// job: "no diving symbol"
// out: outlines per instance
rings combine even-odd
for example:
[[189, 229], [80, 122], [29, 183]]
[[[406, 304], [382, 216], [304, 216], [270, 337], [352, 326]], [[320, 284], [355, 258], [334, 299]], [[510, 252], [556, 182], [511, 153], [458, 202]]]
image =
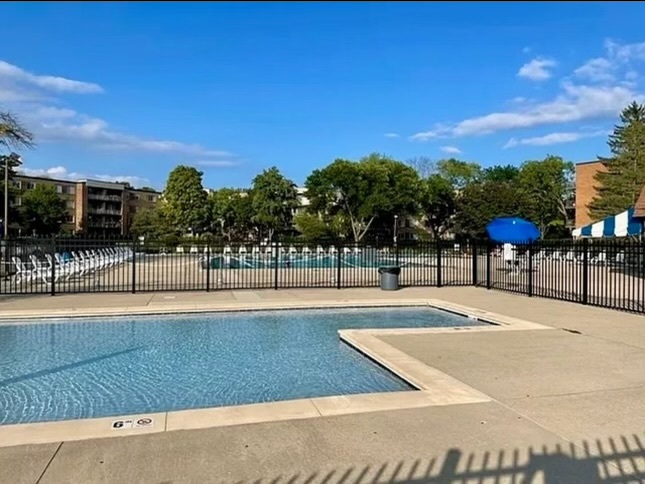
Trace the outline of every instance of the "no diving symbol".
[[134, 428], [138, 428], [153, 427], [154, 423], [153, 419], [149, 417], [142, 417], [137, 419], [133, 419], [117, 420], [112, 422], [111, 428], [119, 430], [122, 429]]
[[152, 426], [153, 422], [153, 418], [143, 417], [145, 418], [141, 418], [136, 421], [134, 426], [137, 427], [148, 427]]

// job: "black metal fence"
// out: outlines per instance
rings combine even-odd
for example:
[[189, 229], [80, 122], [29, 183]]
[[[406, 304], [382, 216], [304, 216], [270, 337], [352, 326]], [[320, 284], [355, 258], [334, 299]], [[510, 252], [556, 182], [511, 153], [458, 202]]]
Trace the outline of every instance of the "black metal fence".
[[379, 267], [393, 264], [401, 267], [400, 282], [401, 286], [460, 286], [472, 285], [524, 294], [645, 313], [645, 241], [629, 239], [562, 241], [542, 241], [531, 245], [499, 246], [484, 242], [462, 244], [446, 241], [418, 242], [395, 246], [383, 244], [281, 244], [209, 244], [202, 242], [171, 244], [160, 242], [123, 240], [59, 239], [11, 239], [3, 242], [0, 272], [0, 294], [53, 294], [105, 292], [202, 291], [251, 289], [379, 287], [380, 282]]

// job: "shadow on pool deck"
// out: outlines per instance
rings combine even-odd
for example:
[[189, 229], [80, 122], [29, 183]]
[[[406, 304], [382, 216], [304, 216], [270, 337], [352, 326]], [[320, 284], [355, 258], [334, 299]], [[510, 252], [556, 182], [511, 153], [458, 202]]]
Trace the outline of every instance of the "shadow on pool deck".
[[[606, 452], [600, 439], [596, 439], [594, 453], [590, 449], [590, 442], [584, 441], [579, 447], [570, 442], [568, 446], [556, 445], [549, 450], [545, 445], [541, 449], [530, 447], [522, 451], [518, 450], [491, 452], [466, 452], [457, 448], [448, 449], [442, 459], [431, 458], [386, 462], [380, 465], [368, 465], [296, 474], [292, 476], [281, 475], [252, 481], [240, 480], [236, 484], [251, 482], [255, 484], [272, 483], [368, 483], [426, 483], [509, 482], [558, 484], [583, 483], [615, 483], [642, 482], [645, 477], [644, 463], [645, 449], [638, 435], [633, 434], [629, 440], [624, 435], [618, 439], [610, 438], [605, 442], [612, 451]], [[162, 484], [170, 484], [174, 481], [162, 481]], [[624, 449], [619, 451], [620, 443]]]

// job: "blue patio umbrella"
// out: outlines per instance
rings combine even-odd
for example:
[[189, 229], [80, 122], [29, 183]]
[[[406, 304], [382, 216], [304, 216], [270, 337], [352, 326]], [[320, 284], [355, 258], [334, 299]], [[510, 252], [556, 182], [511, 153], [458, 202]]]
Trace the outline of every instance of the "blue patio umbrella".
[[516, 217], [500, 217], [493, 220], [486, 225], [486, 230], [490, 238], [494, 241], [500, 243], [507, 243], [518, 244], [532, 242], [540, 238], [540, 231], [532, 222]]

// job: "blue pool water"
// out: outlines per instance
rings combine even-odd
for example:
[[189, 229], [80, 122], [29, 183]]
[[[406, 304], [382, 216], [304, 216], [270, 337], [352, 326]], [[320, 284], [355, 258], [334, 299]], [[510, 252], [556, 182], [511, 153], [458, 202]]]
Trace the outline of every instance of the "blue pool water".
[[240, 404], [332, 395], [411, 390], [408, 385], [340, 341], [337, 329], [456, 326], [478, 324], [466, 318], [426, 308], [371, 308], [298, 311], [270, 311], [200, 315], [190, 315], [74, 320], [41, 324], [0, 325], [0, 422], [5, 424], [109, 416]]
[[[277, 265], [275, 258], [270, 255], [218, 255], [211, 258], [211, 269], [218, 269], [224, 268], [231, 269], [252, 269], [273, 268]], [[277, 261], [278, 267], [283, 268], [336, 268], [338, 264], [338, 255], [313, 255], [309, 256], [297, 255], [289, 255], [281, 254]], [[396, 263], [396, 259], [391, 256], [377, 256], [357, 254], [341, 254], [340, 259], [341, 267], [354, 268], [374, 268], [386, 265], [392, 265]], [[400, 265], [406, 265], [405, 261], [399, 260]]]

